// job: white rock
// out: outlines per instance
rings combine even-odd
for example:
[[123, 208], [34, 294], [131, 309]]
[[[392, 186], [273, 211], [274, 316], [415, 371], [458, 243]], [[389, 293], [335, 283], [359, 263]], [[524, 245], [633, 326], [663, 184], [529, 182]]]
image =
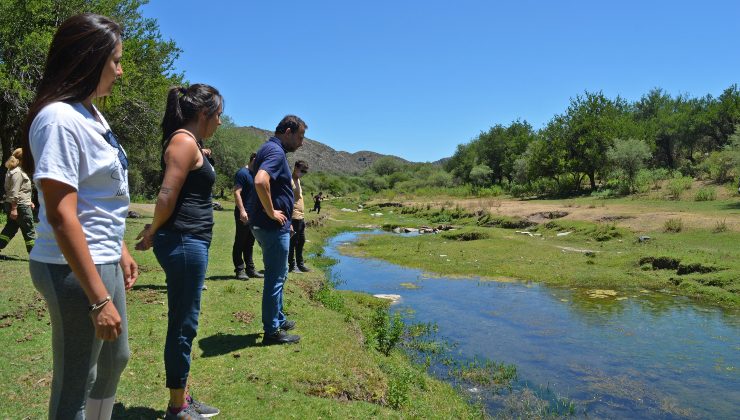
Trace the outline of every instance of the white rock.
[[569, 232], [561, 232], [556, 234], [556, 236], [560, 237], [565, 236], [566, 236], [572, 233], [572, 231], [567, 231]]
[[375, 294], [374, 297], [382, 299], [390, 300], [393, 302], [391, 303], [396, 303], [400, 301], [401, 299], [401, 295], [395, 294]]

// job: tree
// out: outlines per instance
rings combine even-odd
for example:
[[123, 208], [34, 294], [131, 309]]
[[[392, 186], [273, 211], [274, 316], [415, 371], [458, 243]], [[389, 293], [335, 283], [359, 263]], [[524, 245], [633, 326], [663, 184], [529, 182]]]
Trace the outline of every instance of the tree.
[[484, 164], [480, 164], [472, 168], [469, 177], [474, 186], [480, 187], [484, 187], [490, 185], [493, 172], [491, 168]]
[[131, 163], [129, 173], [131, 194], [153, 195], [154, 179], [159, 179], [161, 150], [160, 143], [161, 133], [159, 126], [164, 110], [167, 90], [172, 85], [182, 84], [183, 76], [174, 72], [174, 62], [180, 51], [172, 40], [163, 40], [155, 20], [143, 18], [139, 10], [144, 0], [0, 0], [0, 137], [4, 161], [9, 156], [10, 150], [20, 144], [20, 130], [42, 74], [46, 55], [53, 35], [57, 28], [67, 17], [84, 12], [92, 12], [109, 16], [121, 24], [124, 30], [123, 41], [123, 61], [124, 75], [117, 85], [112, 96], [100, 106], [116, 135], [126, 149]]
[[[611, 146], [615, 138], [619, 137], [627, 128], [628, 119], [627, 108], [627, 103], [619, 97], [614, 100], [607, 99], [602, 92], [594, 93], [586, 92], [583, 96], [576, 96], [571, 102], [564, 116], [565, 130], [560, 146], [564, 148], [567, 169], [577, 177], [581, 173], [589, 178], [590, 184], [592, 190], [596, 188], [596, 173], [607, 166], [607, 151]], [[575, 188], [579, 187], [581, 182], [577, 182]]]
[[638, 172], [644, 167], [645, 163], [651, 156], [649, 148], [644, 142], [636, 139], [630, 139], [626, 140], [616, 140], [614, 144], [607, 153], [609, 161], [613, 168], [617, 168], [623, 176], [623, 180], [630, 194], [634, 191], [634, 182]]

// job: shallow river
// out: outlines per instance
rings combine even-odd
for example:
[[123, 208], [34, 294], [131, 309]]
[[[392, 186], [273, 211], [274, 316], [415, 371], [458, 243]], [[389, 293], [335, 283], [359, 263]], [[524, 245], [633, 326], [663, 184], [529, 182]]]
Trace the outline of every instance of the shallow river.
[[[570, 401], [576, 406], [576, 415], [597, 418], [700, 418], [723, 419], [740, 418], [740, 313], [697, 304], [686, 298], [646, 291], [596, 298], [581, 290], [546, 287], [537, 283], [484, 281], [475, 278], [455, 279], [430, 276], [420, 270], [406, 268], [380, 261], [340, 255], [337, 246], [357, 239], [358, 233], [345, 233], [331, 239], [324, 254], [339, 261], [329, 273], [339, 288], [377, 294], [399, 294], [402, 300], [391, 307], [406, 314], [406, 322], [437, 323], [441, 336], [455, 344], [453, 357], [464, 359], [482, 358], [516, 365], [518, 374], [517, 391], [530, 390], [544, 399]], [[482, 397], [491, 411], [502, 410], [501, 395]], [[438, 374], [445, 369], [438, 365], [430, 368]], [[475, 398], [476, 388], [465, 389]], [[409, 283], [419, 287], [409, 289]]]

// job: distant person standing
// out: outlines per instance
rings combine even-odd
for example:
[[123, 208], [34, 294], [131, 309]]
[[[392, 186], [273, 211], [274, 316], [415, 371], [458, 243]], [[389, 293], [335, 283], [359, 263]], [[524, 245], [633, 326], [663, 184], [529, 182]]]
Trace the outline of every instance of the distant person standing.
[[32, 201], [32, 193], [33, 189], [31, 179], [20, 167], [23, 155], [23, 149], [17, 148], [5, 164], [7, 170], [4, 183], [5, 195], [4, 209], [7, 215], [7, 222], [0, 235], [0, 250], [4, 249], [20, 228], [24, 238], [27, 251], [30, 255], [36, 238], [36, 233], [34, 227], [34, 211], [35, 206]]
[[262, 250], [265, 271], [262, 304], [262, 319], [264, 331], [263, 344], [279, 344], [299, 342], [301, 336], [289, 335], [286, 331], [295, 328], [295, 322], [287, 319], [283, 311], [283, 287], [287, 276], [291, 223], [294, 204], [294, 198], [291, 183], [292, 176], [285, 152], [293, 152], [302, 146], [307, 126], [303, 120], [291, 114], [283, 118], [276, 128], [275, 135], [261, 146], [250, 170], [254, 176], [255, 187], [248, 200], [248, 211], [252, 231]]
[[292, 229], [293, 233], [290, 240], [290, 245], [288, 258], [289, 266], [288, 272], [295, 272], [296, 268], [301, 272], [308, 272], [311, 270], [304, 265], [303, 250], [305, 240], [304, 200], [300, 178], [308, 172], [309, 166], [305, 161], [299, 160], [294, 163], [294, 169], [292, 175], [292, 186], [294, 197], [294, 207], [292, 215]]
[[320, 191], [319, 193], [313, 196], [314, 202], [314, 206], [312, 210], [317, 212], [317, 214], [319, 214], [321, 209], [321, 202], [323, 199], [323, 192]]
[[232, 249], [232, 257], [235, 270], [235, 278], [242, 280], [250, 278], [263, 278], [256, 270], [253, 260], [253, 250], [255, 239], [249, 226], [249, 216], [247, 210], [247, 203], [251, 192], [254, 188], [254, 181], [249, 169], [254, 163], [256, 153], [252, 153], [249, 159], [248, 165], [239, 169], [235, 175], [234, 182], [234, 197], [236, 206], [234, 213], [236, 225], [234, 243]]

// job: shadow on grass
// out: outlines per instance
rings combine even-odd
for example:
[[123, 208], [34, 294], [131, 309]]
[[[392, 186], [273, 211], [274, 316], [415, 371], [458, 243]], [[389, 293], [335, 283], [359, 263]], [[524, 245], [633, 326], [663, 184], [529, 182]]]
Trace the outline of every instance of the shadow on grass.
[[142, 285], [136, 284], [130, 289], [135, 291], [142, 290], [149, 290], [162, 291], [166, 291], [168, 286], [164, 285]]
[[205, 280], [213, 280], [217, 281], [226, 280], [234, 280], [235, 278], [233, 277], [236, 277], [232, 274], [233, 275], [219, 275], [206, 277]]
[[[229, 280], [236, 280], [234, 274], [230, 274], [232, 275], [217, 275], [206, 277], [205, 280], [212, 280], [216, 281]], [[263, 274], [264, 276], [264, 270], [260, 270], [256, 272]], [[251, 278], [249, 279], [244, 279], [243, 281], [251, 280], [256, 278]], [[261, 280], [259, 278], [255, 280]]]
[[0, 261], [24, 261], [28, 262], [29, 260], [28, 258], [24, 258], [13, 255], [6, 255], [0, 254]]
[[740, 209], [740, 201], [734, 201], [736, 202], [726, 204], [722, 206], [722, 210], [723, 209], [727, 210]]
[[120, 403], [116, 403], [113, 408], [112, 418], [119, 419], [140, 419], [142, 420], [159, 419], [163, 418], [165, 414], [164, 411], [157, 410], [147, 407], [126, 407]]
[[234, 351], [246, 348], [259, 346], [257, 339], [261, 337], [262, 333], [254, 333], [245, 335], [223, 334], [217, 334], [202, 339], [198, 342], [200, 347], [203, 351], [202, 357], [209, 357], [218, 356], [230, 353]]

